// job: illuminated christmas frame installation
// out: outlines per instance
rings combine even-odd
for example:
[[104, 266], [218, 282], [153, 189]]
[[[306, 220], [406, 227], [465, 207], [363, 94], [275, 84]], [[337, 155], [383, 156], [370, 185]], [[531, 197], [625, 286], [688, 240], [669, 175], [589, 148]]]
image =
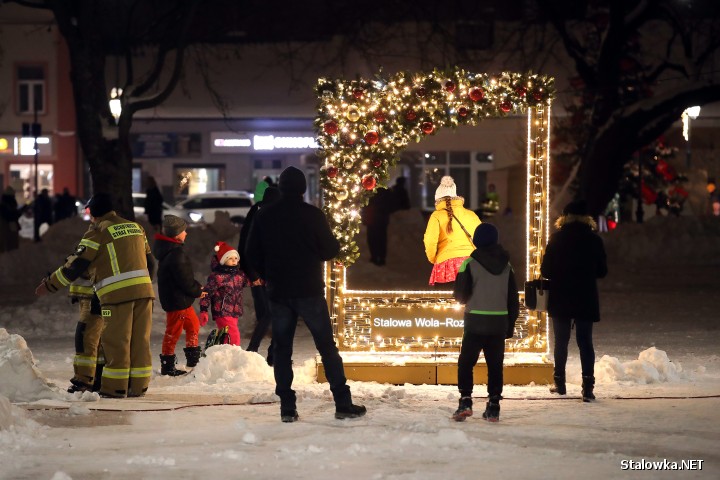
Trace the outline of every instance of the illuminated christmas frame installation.
[[[323, 165], [320, 172], [324, 211], [334, 234], [341, 242], [341, 251], [336, 261], [326, 269], [326, 292], [339, 348], [344, 352], [360, 352], [378, 356], [409, 355], [436, 359], [459, 352], [462, 333], [455, 320], [462, 319], [462, 307], [455, 303], [450, 291], [351, 291], [346, 282], [345, 269], [357, 260], [359, 252], [355, 239], [360, 229], [360, 211], [378, 187], [386, 185], [389, 169], [396, 164], [402, 151], [413, 141], [418, 142], [442, 128], [476, 124], [482, 119], [503, 117], [521, 112], [527, 112], [527, 279], [538, 277], [542, 256], [549, 232], [548, 208], [550, 105], [555, 93], [552, 78], [530, 73], [475, 74], [457, 68], [426, 73], [401, 72], [386, 78], [379, 76], [372, 80], [337, 80], [319, 79], [316, 89], [319, 98], [318, 115], [315, 122]], [[513, 339], [506, 341], [506, 352], [531, 361], [541, 361], [548, 348], [546, 314], [523, 309], [523, 315]], [[404, 310], [411, 317], [425, 321], [437, 316], [428, 336], [422, 330], [394, 319]], [[401, 332], [397, 334], [377, 334], [379, 322]]]

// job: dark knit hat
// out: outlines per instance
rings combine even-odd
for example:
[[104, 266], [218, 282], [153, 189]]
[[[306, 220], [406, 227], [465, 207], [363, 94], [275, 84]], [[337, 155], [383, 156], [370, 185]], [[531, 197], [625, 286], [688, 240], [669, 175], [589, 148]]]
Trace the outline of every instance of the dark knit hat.
[[563, 210], [563, 215], [587, 215], [587, 203], [583, 200], [577, 200], [569, 203]]
[[187, 229], [187, 222], [181, 218], [177, 216], [168, 214], [164, 216], [162, 224], [162, 228], [163, 234], [169, 237], [173, 238], [180, 234]]
[[306, 180], [304, 173], [296, 167], [291, 166], [284, 169], [279, 178], [279, 189], [282, 194], [296, 194], [301, 195], [305, 193], [307, 187]]
[[479, 248], [494, 245], [498, 243], [498, 232], [497, 228], [493, 225], [489, 223], [481, 223], [476, 229], [473, 236], [473, 242], [475, 246]]
[[268, 186], [264, 193], [263, 200], [263, 204], [270, 204], [276, 202], [280, 197], [280, 191], [276, 186]]
[[98, 193], [93, 195], [87, 203], [85, 208], [89, 208], [91, 216], [96, 218], [101, 217], [106, 214], [113, 210], [113, 204], [112, 199], [110, 195], [106, 193]]

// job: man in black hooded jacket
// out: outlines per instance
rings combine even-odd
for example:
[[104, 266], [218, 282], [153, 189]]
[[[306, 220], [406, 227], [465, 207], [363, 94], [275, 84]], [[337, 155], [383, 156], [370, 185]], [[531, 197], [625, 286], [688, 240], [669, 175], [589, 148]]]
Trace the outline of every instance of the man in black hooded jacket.
[[353, 405], [350, 389], [346, 382], [343, 363], [333, 337], [331, 322], [326, 301], [324, 297], [323, 264], [338, 255], [340, 246], [338, 240], [333, 236], [327, 221], [321, 210], [303, 201], [303, 195], [306, 190], [306, 180], [303, 172], [294, 167], [288, 167], [281, 174], [279, 180], [280, 200], [259, 210], [252, 224], [247, 243], [246, 251], [252, 266], [259, 276], [265, 280], [270, 301], [274, 350], [274, 372], [276, 383], [276, 394], [281, 398], [281, 421], [294, 423], [299, 417], [296, 408], [296, 395], [293, 389], [292, 348], [298, 317], [302, 317], [311, 333], [323, 363], [336, 406], [335, 417], [339, 419], [359, 417], [366, 413], [365, 406]]

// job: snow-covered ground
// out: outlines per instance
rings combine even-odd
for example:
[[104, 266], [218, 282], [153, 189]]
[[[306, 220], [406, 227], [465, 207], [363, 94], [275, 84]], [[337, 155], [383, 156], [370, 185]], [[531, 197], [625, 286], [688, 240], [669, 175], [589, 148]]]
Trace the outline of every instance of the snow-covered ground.
[[[506, 386], [499, 424], [486, 424], [479, 417], [484, 405], [485, 385], [475, 387], [476, 415], [462, 424], [450, 420], [458, 399], [456, 386], [421, 386], [350, 382], [355, 401], [368, 407], [367, 417], [337, 421], [327, 385], [315, 382], [315, 350], [309, 333], [301, 324], [295, 342], [295, 382], [300, 422], [281, 424], [271, 369], [260, 355], [229, 346], [213, 347], [189, 376], [173, 378], [154, 376], [146, 398], [119, 400], [100, 399], [94, 394], [66, 394], [65, 389], [72, 374], [73, 338], [77, 310], [60, 294], [35, 300], [27, 289], [58, 264], [86, 226], [74, 221], [52, 227], [41, 244], [24, 243], [19, 253], [0, 256], [0, 445], [0, 479], [231, 478], [367, 479], [508, 478], [720, 478], [720, 333], [717, 300], [720, 287], [720, 222], [686, 218], [654, 219], [644, 230], [631, 225], [604, 236], [611, 262], [609, 277], [601, 282], [602, 321], [595, 328], [597, 403], [581, 403], [578, 349], [572, 343], [568, 368], [569, 396], [550, 396], [545, 385]], [[349, 273], [352, 286], [385, 285], [423, 286], [426, 279], [421, 247], [410, 247], [421, 240], [423, 223], [417, 210], [393, 215], [387, 267], [375, 267], [362, 257]], [[220, 238], [235, 242], [232, 230], [218, 224], [211, 229], [191, 231], [187, 247], [195, 259], [199, 281], [207, 272], [212, 245]], [[522, 220], [498, 218], [501, 238], [515, 258], [522, 256]], [[165, 317], [159, 309], [154, 314], [152, 345], [156, 370]], [[246, 317], [240, 320], [244, 347], [252, 329], [252, 302], [246, 297]], [[658, 470], [675, 466], [685, 471]]]

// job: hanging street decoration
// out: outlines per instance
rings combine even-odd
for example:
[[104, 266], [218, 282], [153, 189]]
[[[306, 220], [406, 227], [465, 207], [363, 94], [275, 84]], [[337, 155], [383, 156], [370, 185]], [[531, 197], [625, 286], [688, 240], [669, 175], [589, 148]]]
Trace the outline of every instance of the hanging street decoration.
[[387, 77], [378, 74], [374, 80], [337, 80], [319, 79], [316, 89], [319, 98], [318, 113], [315, 123], [320, 148], [318, 154], [324, 164], [320, 171], [320, 180], [323, 193], [323, 208], [334, 234], [341, 244], [341, 251], [336, 260], [347, 268], [359, 258], [359, 249], [354, 239], [360, 228], [360, 209], [366, 204], [378, 187], [386, 186], [389, 168], [396, 164], [402, 151], [412, 142], [417, 142], [445, 127], [454, 128], [461, 125], [476, 125], [480, 120], [519, 114], [531, 107], [548, 105], [555, 96], [553, 78], [530, 73], [502, 73], [495, 75], [468, 72], [459, 68], [423, 73], [400, 72]]

